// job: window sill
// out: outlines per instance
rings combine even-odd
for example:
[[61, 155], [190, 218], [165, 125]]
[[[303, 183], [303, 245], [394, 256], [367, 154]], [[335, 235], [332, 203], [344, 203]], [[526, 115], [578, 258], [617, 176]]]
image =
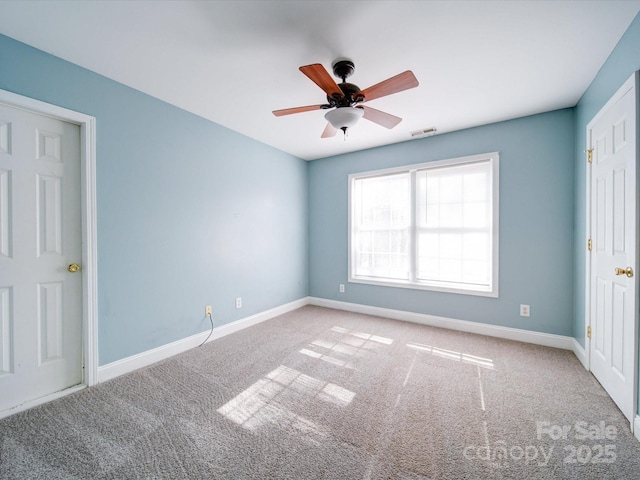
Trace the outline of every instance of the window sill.
[[348, 282], [353, 283], [390, 287], [403, 288], [457, 294], [488, 297], [495, 298], [499, 298], [497, 286], [493, 291], [488, 288], [484, 289], [476, 286], [461, 284], [450, 284], [446, 285], [437, 283], [417, 283], [401, 280], [380, 279], [372, 277], [366, 277], [362, 276], [354, 277], [349, 276]]

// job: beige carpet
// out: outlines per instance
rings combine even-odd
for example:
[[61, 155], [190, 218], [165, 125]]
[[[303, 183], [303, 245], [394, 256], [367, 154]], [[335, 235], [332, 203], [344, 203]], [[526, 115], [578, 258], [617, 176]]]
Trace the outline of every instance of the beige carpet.
[[315, 307], [305, 307], [139, 371], [0, 421], [0, 478], [5, 479], [377, 479], [640, 479], [640, 443], [630, 433], [628, 423], [599, 385], [570, 352]]

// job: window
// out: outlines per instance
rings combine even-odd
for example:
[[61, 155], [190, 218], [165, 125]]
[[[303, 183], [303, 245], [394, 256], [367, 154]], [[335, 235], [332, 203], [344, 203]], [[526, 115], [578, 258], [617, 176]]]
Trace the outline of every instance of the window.
[[498, 297], [498, 152], [393, 169], [349, 175], [350, 214], [349, 219], [349, 281], [355, 282], [491, 296]]

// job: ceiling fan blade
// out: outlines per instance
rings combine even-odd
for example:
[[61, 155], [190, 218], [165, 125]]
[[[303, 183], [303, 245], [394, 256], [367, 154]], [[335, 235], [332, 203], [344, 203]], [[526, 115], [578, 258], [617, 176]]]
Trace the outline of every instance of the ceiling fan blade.
[[317, 105], [313, 105], [297, 107], [278, 110], [274, 110], [272, 113], [276, 116], [281, 116], [299, 113], [305, 112], [309, 111], [322, 109], [324, 107], [328, 107], [328, 105], [322, 104]]
[[313, 64], [299, 67], [300, 71], [315, 83], [329, 96], [336, 96], [342, 97], [343, 93], [326, 69], [320, 64]]
[[361, 106], [356, 108], [362, 108], [364, 112], [363, 118], [378, 124], [389, 129], [393, 128], [402, 121], [402, 118], [398, 117], [382, 111], [366, 106]]
[[321, 136], [321, 138], [327, 138], [335, 136], [338, 130], [330, 123], [328, 122], [326, 127], [323, 132]]
[[418, 86], [418, 81], [412, 72], [408, 70], [359, 92], [357, 95], [361, 95], [365, 97], [365, 101], [370, 101], [374, 99], [400, 92]]

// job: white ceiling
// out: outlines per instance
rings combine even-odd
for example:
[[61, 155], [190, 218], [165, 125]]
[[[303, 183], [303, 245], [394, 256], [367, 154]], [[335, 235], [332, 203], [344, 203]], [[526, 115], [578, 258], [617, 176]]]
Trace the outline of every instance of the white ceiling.
[[[639, 10], [640, 0], [538, 1], [308, 1], [0, 1], [0, 33], [99, 73], [279, 149], [308, 160], [409, 140], [411, 131], [432, 127], [442, 133], [575, 105]], [[330, 73], [332, 61], [340, 57], [352, 58], [357, 69], [349, 81], [363, 89], [410, 68], [421, 84], [416, 88], [371, 101], [370, 106], [404, 118], [392, 131], [362, 119], [344, 142], [341, 134], [329, 139], [319, 138], [326, 124], [321, 110], [276, 118], [272, 110], [327, 102], [324, 93], [298, 70], [298, 66], [321, 62]]]

